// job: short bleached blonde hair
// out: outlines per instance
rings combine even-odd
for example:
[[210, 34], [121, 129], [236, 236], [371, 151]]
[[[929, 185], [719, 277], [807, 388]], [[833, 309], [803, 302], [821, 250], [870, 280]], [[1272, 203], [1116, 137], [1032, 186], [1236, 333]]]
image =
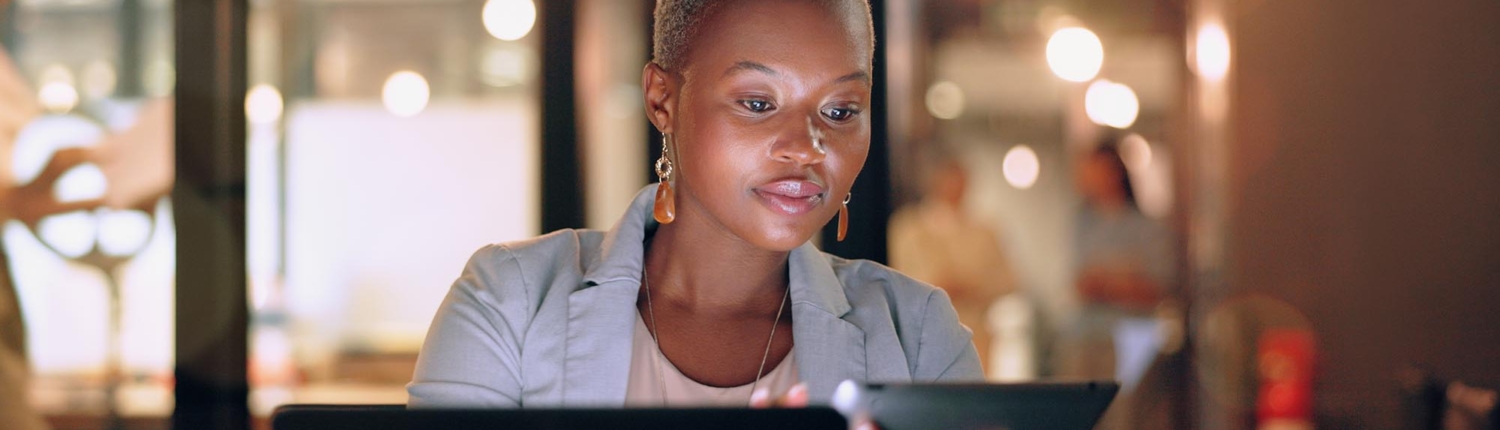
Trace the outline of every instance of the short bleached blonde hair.
[[[689, 44], [695, 37], [700, 25], [718, 7], [732, 0], [656, 0], [654, 15], [653, 40], [653, 62], [667, 71], [678, 72], [689, 51]], [[834, 8], [838, 12], [850, 17], [863, 20], [869, 37], [870, 55], [873, 61], [874, 37], [874, 25], [868, 0], [803, 0], [813, 1], [825, 6]]]

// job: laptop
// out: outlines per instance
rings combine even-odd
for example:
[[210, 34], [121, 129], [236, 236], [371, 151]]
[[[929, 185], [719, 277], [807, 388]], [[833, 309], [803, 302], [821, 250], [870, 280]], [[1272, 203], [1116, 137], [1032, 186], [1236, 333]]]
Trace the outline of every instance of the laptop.
[[631, 409], [499, 409], [477, 410], [437, 409], [408, 410], [402, 405], [288, 405], [278, 408], [272, 417], [272, 430], [288, 430], [527, 429], [561, 430], [580, 429], [711, 429], [844, 430], [848, 428], [846, 417], [870, 417], [883, 430], [946, 429], [1083, 430], [1091, 429], [1115, 396], [1120, 386], [1112, 382], [997, 384], [859, 384], [847, 380], [834, 394], [832, 407], [759, 409], [729, 408]]
[[882, 430], [941, 429], [1091, 430], [1117, 394], [1120, 386], [1114, 382], [983, 384], [862, 384], [846, 381], [837, 388], [832, 400], [833, 406], [849, 417], [871, 417]]

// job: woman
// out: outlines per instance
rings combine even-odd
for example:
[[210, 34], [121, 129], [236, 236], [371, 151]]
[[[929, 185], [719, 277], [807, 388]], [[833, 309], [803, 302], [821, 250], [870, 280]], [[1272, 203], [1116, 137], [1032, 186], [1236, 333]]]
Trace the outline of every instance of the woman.
[[1000, 333], [991, 330], [987, 315], [998, 299], [1014, 292], [1016, 283], [999, 235], [985, 220], [969, 215], [965, 208], [969, 179], [968, 169], [957, 159], [939, 152], [930, 166], [925, 186], [926, 192], [918, 202], [900, 209], [891, 217], [889, 229], [890, 251], [890, 265], [904, 274], [929, 283], [944, 290], [954, 302], [961, 323], [974, 331], [974, 341], [982, 363], [990, 366], [991, 378], [997, 377], [992, 346], [1000, 347], [1002, 339], [994, 338]]
[[1113, 138], [1109, 138], [1082, 159], [1077, 170], [1077, 183], [1085, 203], [1077, 218], [1075, 240], [1076, 288], [1083, 306], [1059, 345], [1058, 377], [1078, 379], [1114, 379], [1122, 382], [1123, 390], [1099, 425], [1103, 429], [1135, 428], [1137, 401], [1154, 401], [1151, 395], [1137, 396], [1144, 388], [1157, 389], [1146, 375], [1155, 363], [1159, 348], [1164, 341], [1155, 314], [1168, 293], [1175, 262], [1171, 248], [1173, 241], [1170, 232], [1138, 209], [1129, 173]]
[[807, 241], [837, 214], [846, 218], [849, 191], [867, 156], [871, 123], [863, 111], [871, 103], [873, 28], [865, 0], [704, 1], [659, 0], [656, 11], [654, 60], [644, 68], [642, 81], [648, 118], [665, 136], [657, 170], [663, 181], [642, 191], [611, 231], [563, 230], [528, 241], [490, 246], [476, 253], [438, 311], [408, 388], [411, 407], [494, 407], [748, 405], [752, 396], [803, 399], [825, 404], [841, 380], [911, 382], [983, 378], [976, 353], [946, 294], [875, 263], [844, 260], [821, 253]]

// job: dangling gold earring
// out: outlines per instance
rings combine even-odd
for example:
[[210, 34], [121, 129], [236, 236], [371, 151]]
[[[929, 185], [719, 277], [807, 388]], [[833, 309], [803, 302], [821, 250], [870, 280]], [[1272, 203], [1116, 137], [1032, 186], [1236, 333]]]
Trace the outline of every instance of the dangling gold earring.
[[847, 234], [848, 222], [848, 204], [852, 198], [852, 193], [846, 195], [842, 205], [839, 210], [839, 221], [837, 235], [837, 241], [842, 242], [845, 238]]
[[659, 179], [659, 186], [655, 196], [653, 212], [655, 220], [661, 224], [671, 224], [675, 219], [675, 196], [671, 183], [674, 167], [670, 157], [669, 141], [671, 138], [671, 134], [664, 134], [662, 142], [662, 154], [655, 164], [655, 171]]

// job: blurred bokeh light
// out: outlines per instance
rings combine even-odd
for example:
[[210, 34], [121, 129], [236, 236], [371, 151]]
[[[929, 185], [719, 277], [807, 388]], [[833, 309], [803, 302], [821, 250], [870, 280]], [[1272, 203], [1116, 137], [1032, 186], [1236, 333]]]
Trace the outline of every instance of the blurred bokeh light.
[[383, 87], [382, 96], [383, 102], [387, 110], [396, 116], [405, 117], [413, 116], [421, 112], [426, 108], [430, 95], [430, 90], [427, 80], [420, 74], [410, 71], [402, 71], [393, 74], [387, 79]]
[[1126, 85], [1107, 80], [1101, 79], [1090, 84], [1085, 95], [1085, 111], [1090, 120], [1097, 124], [1123, 129], [1128, 128], [1135, 123], [1140, 111], [1139, 100], [1135, 92]]
[[1151, 165], [1152, 159], [1152, 152], [1149, 142], [1139, 134], [1132, 133], [1122, 139], [1119, 151], [1123, 160], [1127, 167], [1133, 171], [1142, 171], [1146, 169]]
[[1230, 44], [1224, 28], [1220, 23], [1209, 23], [1202, 26], [1199, 30], [1196, 37], [1195, 62], [1198, 72], [1203, 78], [1213, 81], [1222, 80], [1227, 74], [1231, 58]]
[[1081, 27], [1067, 27], [1055, 31], [1047, 43], [1046, 56], [1048, 64], [1053, 72], [1062, 79], [1074, 82], [1086, 82], [1096, 77], [1103, 65], [1104, 53], [1101, 41], [1092, 31]]
[[1027, 145], [1016, 145], [1007, 152], [1003, 160], [1002, 168], [1004, 176], [1009, 184], [1018, 189], [1028, 189], [1036, 183], [1040, 173], [1040, 163], [1035, 151]]
[[273, 124], [281, 118], [283, 111], [283, 99], [280, 92], [273, 86], [266, 84], [260, 84], [250, 89], [245, 99], [247, 119], [253, 124]]
[[488, 33], [499, 40], [512, 41], [520, 39], [528, 34], [534, 25], [536, 14], [535, 6], [532, 0], [488, 0], [483, 8], [482, 15], [484, 26]]
[[961, 116], [965, 109], [965, 97], [962, 89], [956, 83], [944, 81], [933, 84], [926, 93], [926, 105], [929, 112], [932, 116], [942, 119], [955, 119]]

